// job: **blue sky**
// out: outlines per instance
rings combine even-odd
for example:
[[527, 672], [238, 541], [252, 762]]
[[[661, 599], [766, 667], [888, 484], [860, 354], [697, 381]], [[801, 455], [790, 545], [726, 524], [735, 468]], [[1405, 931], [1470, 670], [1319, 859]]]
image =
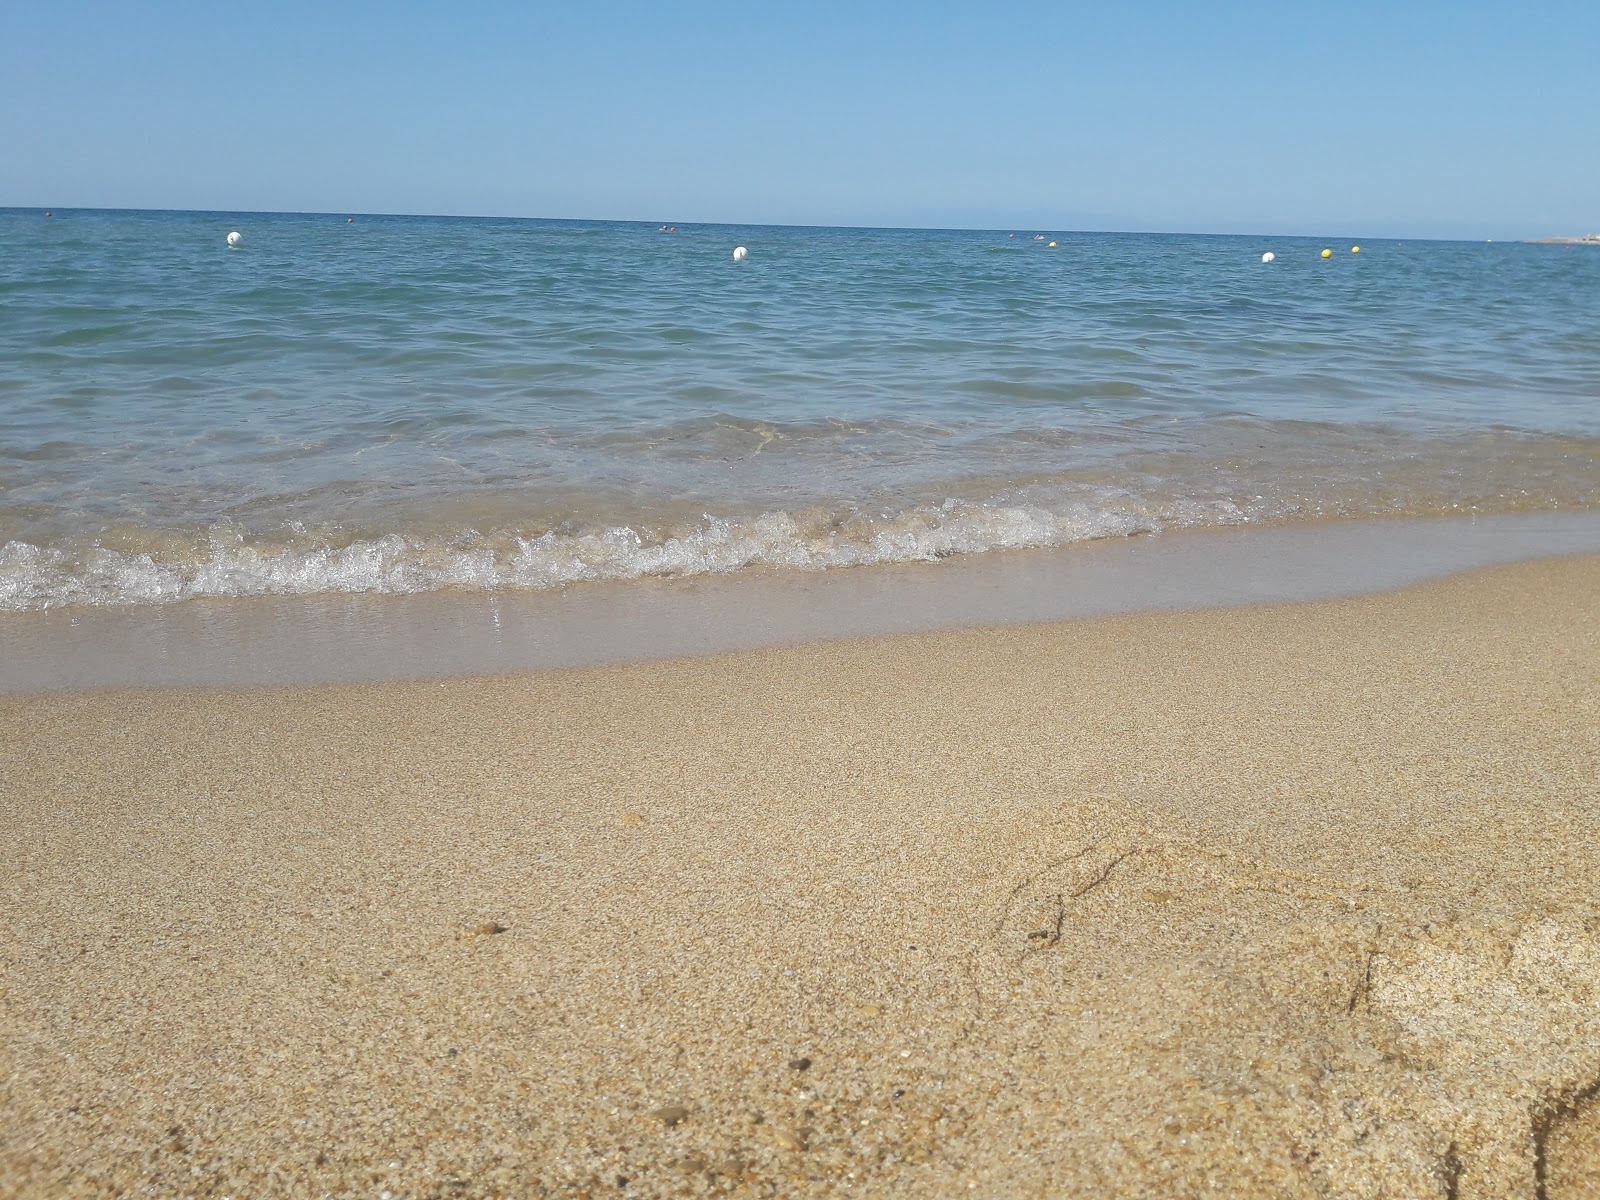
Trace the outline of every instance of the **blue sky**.
[[774, 7], [746, 3], [545, 5], [85, 3], [7, 0], [0, 9], [0, 205], [452, 213], [651, 220], [1151, 230], [1508, 238], [1600, 230], [1600, 70], [1595, 4], [1214, 3], [817, 3]]

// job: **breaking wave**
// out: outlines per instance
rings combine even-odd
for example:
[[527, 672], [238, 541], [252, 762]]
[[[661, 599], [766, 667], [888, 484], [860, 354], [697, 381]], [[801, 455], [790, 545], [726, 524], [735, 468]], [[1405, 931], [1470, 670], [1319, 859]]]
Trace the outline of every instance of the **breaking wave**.
[[833, 517], [825, 513], [768, 512], [739, 520], [708, 515], [687, 528], [650, 534], [628, 526], [527, 536], [466, 531], [447, 537], [417, 537], [396, 533], [344, 542], [297, 531], [278, 539], [245, 538], [230, 529], [213, 530], [185, 552], [132, 552], [97, 544], [42, 547], [17, 540], [0, 547], [0, 609], [33, 610], [68, 605], [158, 604], [193, 598], [363, 592], [397, 594], [456, 588], [481, 590], [550, 588], [576, 582], [719, 574], [754, 567], [821, 569], [925, 561], [988, 550], [1056, 546], [1092, 539], [1154, 532], [1167, 525], [1232, 524], [1250, 519], [1230, 504], [1212, 504], [1158, 517], [1147, 512], [1077, 506], [1058, 512], [1039, 507], [949, 501], [898, 515]]
[[[878, 564], [923, 562], [995, 550], [1043, 548], [1185, 528], [1222, 527], [1336, 516], [1434, 515], [1462, 511], [1462, 504], [1408, 505], [1402, 515], [1376, 495], [1363, 502], [1212, 498], [1155, 500], [1130, 494], [1118, 498], [1050, 504], [950, 500], [894, 512], [769, 511], [737, 518], [707, 514], [676, 528], [654, 529], [625, 525], [529, 534], [503, 530], [348, 537], [335, 528], [312, 530], [298, 525], [260, 536], [224, 524], [189, 538], [161, 535], [141, 549], [124, 533], [116, 539], [78, 538], [43, 546], [16, 539], [0, 547], [0, 610], [25, 611], [76, 605], [162, 604], [203, 597], [287, 596], [326, 593], [402, 594], [449, 589], [541, 589], [581, 582], [721, 574], [753, 568], [832, 569]], [[1501, 511], [1553, 506], [1537, 502], [1494, 506]]]

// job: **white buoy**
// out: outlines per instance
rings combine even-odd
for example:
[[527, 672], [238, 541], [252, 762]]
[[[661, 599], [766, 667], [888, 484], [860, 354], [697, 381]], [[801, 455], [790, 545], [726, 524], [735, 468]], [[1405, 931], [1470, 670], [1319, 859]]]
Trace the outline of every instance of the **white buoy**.
[[1264, 263], [1272, 263], [1275, 259], [1275, 254], [1269, 251], [1263, 254], [1261, 260]]
[[242, 242], [242, 235], [237, 231], [228, 232], [226, 239], [227, 245], [231, 248], [237, 248]]
[[748, 255], [748, 251], [746, 247], [742, 246], [736, 246], [733, 251], [732, 256], [734, 261], [744, 261]]

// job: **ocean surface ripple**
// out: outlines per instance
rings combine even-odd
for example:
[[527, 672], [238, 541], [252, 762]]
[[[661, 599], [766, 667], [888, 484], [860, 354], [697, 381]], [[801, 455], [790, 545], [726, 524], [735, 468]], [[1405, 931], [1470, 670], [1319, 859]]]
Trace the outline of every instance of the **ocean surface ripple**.
[[551, 587], [584, 580], [909, 561], [1192, 527], [1346, 518], [1600, 508], [1600, 253], [1586, 247], [1377, 241], [1245, 237], [705, 226], [462, 218], [0, 210], [0, 609], [155, 603], [203, 596]]

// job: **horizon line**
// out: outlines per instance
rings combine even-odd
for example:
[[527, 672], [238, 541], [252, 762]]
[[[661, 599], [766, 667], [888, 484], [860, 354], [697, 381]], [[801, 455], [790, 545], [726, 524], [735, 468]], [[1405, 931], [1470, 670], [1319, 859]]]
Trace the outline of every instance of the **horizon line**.
[[[1514, 238], [1443, 237], [1428, 235], [1396, 236], [1383, 234], [1230, 232], [1184, 229], [1079, 228], [1035, 225], [914, 225], [704, 220], [678, 220], [679, 227], [705, 227], [999, 233], [1042, 230], [1070, 234], [1262, 238], [1266, 237], [1362, 239], [1369, 241], [1502, 242], [1533, 242], [1527, 235]], [[355, 210], [140, 207], [129, 206], [13, 204], [0, 206], [0, 211], [143, 213], [176, 213], [243, 216], [306, 216], [462, 220], [479, 220], [632, 225], [655, 225], [658, 218], [536, 216], [496, 213], [384, 212]]]

